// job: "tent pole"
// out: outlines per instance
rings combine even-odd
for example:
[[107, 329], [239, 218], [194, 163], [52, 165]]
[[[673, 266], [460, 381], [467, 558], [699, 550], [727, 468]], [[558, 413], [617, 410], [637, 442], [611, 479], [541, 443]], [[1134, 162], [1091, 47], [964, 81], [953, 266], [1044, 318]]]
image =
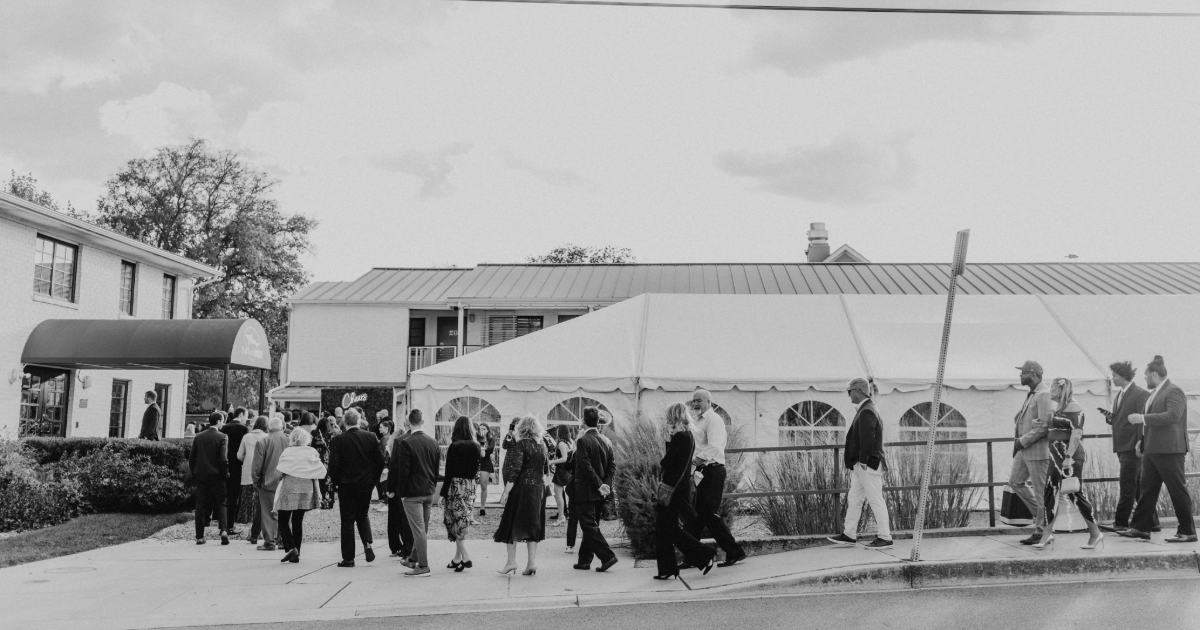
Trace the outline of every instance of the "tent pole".
[[225, 411], [228, 405], [229, 391], [229, 384], [230, 368], [229, 364], [225, 364], [223, 372], [222, 395], [220, 411]]
[[259, 369], [259, 385], [258, 408], [258, 415], [263, 415], [265, 404], [265, 369]]
[[462, 356], [464, 348], [464, 308], [462, 302], [459, 301], [457, 311], [457, 331], [456, 356]]

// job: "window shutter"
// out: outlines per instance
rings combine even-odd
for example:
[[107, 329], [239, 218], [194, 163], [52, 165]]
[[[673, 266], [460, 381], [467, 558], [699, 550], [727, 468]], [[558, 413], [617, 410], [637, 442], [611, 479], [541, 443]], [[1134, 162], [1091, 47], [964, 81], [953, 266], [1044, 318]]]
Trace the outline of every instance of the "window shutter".
[[517, 318], [512, 311], [494, 311], [487, 314], [484, 328], [482, 341], [484, 346], [492, 346], [517, 337]]

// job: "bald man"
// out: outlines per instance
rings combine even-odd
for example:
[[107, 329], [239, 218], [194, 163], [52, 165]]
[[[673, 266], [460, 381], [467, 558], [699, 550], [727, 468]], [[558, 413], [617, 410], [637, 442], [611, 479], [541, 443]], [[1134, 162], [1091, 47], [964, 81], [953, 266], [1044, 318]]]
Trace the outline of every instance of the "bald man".
[[697, 473], [704, 475], [697, 486], [695, 502], [696, 519], [686, 525], [685, 530], [696, 539], [700, 539], [705, 526], [725, 554], [725, 560], [716, 566], [723, 567], [731, 566], [745, 559], [746, 555], [718, 513], [722, 500], [727, 473], [725, 465], [725, 450], [727, 442], [727, 434], [723, 418], [713, 410], [710, 392], [699, 388], [693, 395], [690, 405], [694, 422], [692, 428], [695, 439], [695, 449], [694, 462]]

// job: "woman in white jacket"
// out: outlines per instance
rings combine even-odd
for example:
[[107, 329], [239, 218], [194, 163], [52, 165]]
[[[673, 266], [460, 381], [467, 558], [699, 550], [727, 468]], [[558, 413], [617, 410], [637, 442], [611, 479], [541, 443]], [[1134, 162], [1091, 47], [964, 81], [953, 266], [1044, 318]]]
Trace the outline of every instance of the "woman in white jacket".
[[277, 513], [280, 537], [287, 554], [280, 561], [298, 563], [303, 534], [303, 518], [306, 511], [319, 508], [321, 497], [318, 481], [326, 476], [327, 471], [315, 449], [310, 446], [312, 438], [309, 432], [301, 430], [292, 432], [289, 438], [289, 445], [280, 456], [276, 470], [282, 475], [275, 494], [273, 511]]

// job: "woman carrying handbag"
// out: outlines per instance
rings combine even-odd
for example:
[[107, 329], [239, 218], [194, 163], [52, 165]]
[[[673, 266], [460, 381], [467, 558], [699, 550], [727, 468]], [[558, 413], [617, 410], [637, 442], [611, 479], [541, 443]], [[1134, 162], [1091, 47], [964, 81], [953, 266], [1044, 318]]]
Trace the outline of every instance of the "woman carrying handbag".
[[685, 405], [678, 403], [667, 409], [666, 422], [669, 438], [664, 456], [660, 463], [661, 475], [657, 488], [655, 540], [658, 574], [653, 578], [660, 580], [678, 578], [678, 565], [675, 558], [675, 548], [679, 549], [688, 565], [699, 568], [705, 575], [713, 568], [717, 553], [715, 549], [703, 544], [680, 527], [680, 518], [690, 520], [695, 518], [694, 503], [694, 489], [692, 481], [692, 461], [695, 449], [694, 437], [689, 427], [689, 415]]
[[1090, 535], [1088, 543], [1082, 549], [1095, 549], [1103, 538], [1095, 519], [1094, 509], [1082, 488], [1081, 478], [1086, 452], [1081, 443], [1085, 418], [1081, 405], [1073, 399], [1073, 385], [1069, 379], [1057, 378], [1052, 381], [1051, 395], [1056, 407], [1048, 432], [1051, 460], [1045, 497], [1046, 504], [1047, 524], [1040, 542], [1031, 546], [1037, 550], [1044, 550], [1054, 542], [1053, 527], [1056, 508], [1063, 499], [1073, 502], [1084, 519]]

